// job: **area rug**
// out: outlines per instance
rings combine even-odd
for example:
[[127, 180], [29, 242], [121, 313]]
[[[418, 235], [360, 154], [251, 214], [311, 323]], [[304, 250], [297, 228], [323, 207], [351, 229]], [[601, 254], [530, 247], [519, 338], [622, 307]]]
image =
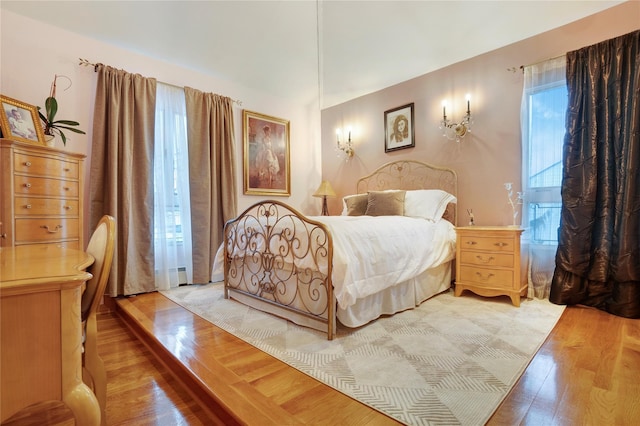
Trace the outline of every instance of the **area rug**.
[[429, 299], [417, 308], [379, 319], [358, 329], [350, 329], [339, 325], [334, 340], [328, 341], [324, 333], [298, 326], [278, 317], [249, 308], [233, 300], [224, 300], [221, 282], [206, 285], [181, 287], [162, 293], [173, 301], [250, 344], [326, 384], [403, 423], [411, 425], [482, 425], [488, 420], [521, 375], [560, 317], [564, 307], [552, 304], [547, 300], [533, 299], [523, 300], [519, 308], [511, 305], [507, 298], [480, 298], [472, 295], [456, 297], [449, 291]]

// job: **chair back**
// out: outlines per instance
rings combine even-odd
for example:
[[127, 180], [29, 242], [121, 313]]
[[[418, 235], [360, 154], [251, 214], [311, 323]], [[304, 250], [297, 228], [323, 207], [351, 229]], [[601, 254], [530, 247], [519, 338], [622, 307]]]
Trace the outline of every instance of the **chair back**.
[[91, 237], [86, 251], [94, 257], [96, 261], [87, 269], [93, 276], [86, 284], [86, 288], [82, 296], [81, 311], [81, 316], [83, 323], [93, 313], [97, 311], [101, 298], [105, 291], [109, 276], [113, 259], [115, 245], [116, 227], [116, 223], [113, 217], [108, 215], [104, 215], [99, 222]]

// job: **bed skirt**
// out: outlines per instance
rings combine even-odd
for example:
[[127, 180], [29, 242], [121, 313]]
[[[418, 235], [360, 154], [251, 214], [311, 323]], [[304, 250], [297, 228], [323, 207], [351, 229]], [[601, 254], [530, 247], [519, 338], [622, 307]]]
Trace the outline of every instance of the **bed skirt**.
[[345, 309], [337, 307], [337, 318], [342, 325], [353, 328], [362, 326], [384, 315], [389, 315], [416, 307], [426, 300], [449, 289], [451, 285], [452, 260], [436, 267], [427, 270], [418, 276], [412, 279], [389, 288], [383, 291], [358, 300], [355, 304]]

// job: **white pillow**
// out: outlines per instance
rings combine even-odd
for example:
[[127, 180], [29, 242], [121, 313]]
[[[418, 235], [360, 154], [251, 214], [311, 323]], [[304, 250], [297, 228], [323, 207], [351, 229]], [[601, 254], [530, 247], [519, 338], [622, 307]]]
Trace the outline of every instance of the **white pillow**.
[[449, 203], [457, 203], [456, 197], [446, 191], [440, 190], [430, 189], [428, 190], [412, 190], [406, 191], [404, 206], [404, 216], [422, 218], [433, 221], [438, 221], [443, 215]]

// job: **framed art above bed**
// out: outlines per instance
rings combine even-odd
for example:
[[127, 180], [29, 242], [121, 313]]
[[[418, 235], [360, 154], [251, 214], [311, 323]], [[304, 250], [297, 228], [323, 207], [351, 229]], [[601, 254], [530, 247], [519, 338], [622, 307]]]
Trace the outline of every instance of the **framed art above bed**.
[[407, 148], [415, 147], [414, 126], [414, 103], [405, 105], [385, 111], [384, 115], [385, 123], [385, 152], [390, 152]]
[[243, 142], [244, 164], [244, 194], [251, 195], [265, 195], [290, 196], [290, 162], [289, 158], [290, 138], [289, 120], [274, 117], [246, 110], [243, 110]]

